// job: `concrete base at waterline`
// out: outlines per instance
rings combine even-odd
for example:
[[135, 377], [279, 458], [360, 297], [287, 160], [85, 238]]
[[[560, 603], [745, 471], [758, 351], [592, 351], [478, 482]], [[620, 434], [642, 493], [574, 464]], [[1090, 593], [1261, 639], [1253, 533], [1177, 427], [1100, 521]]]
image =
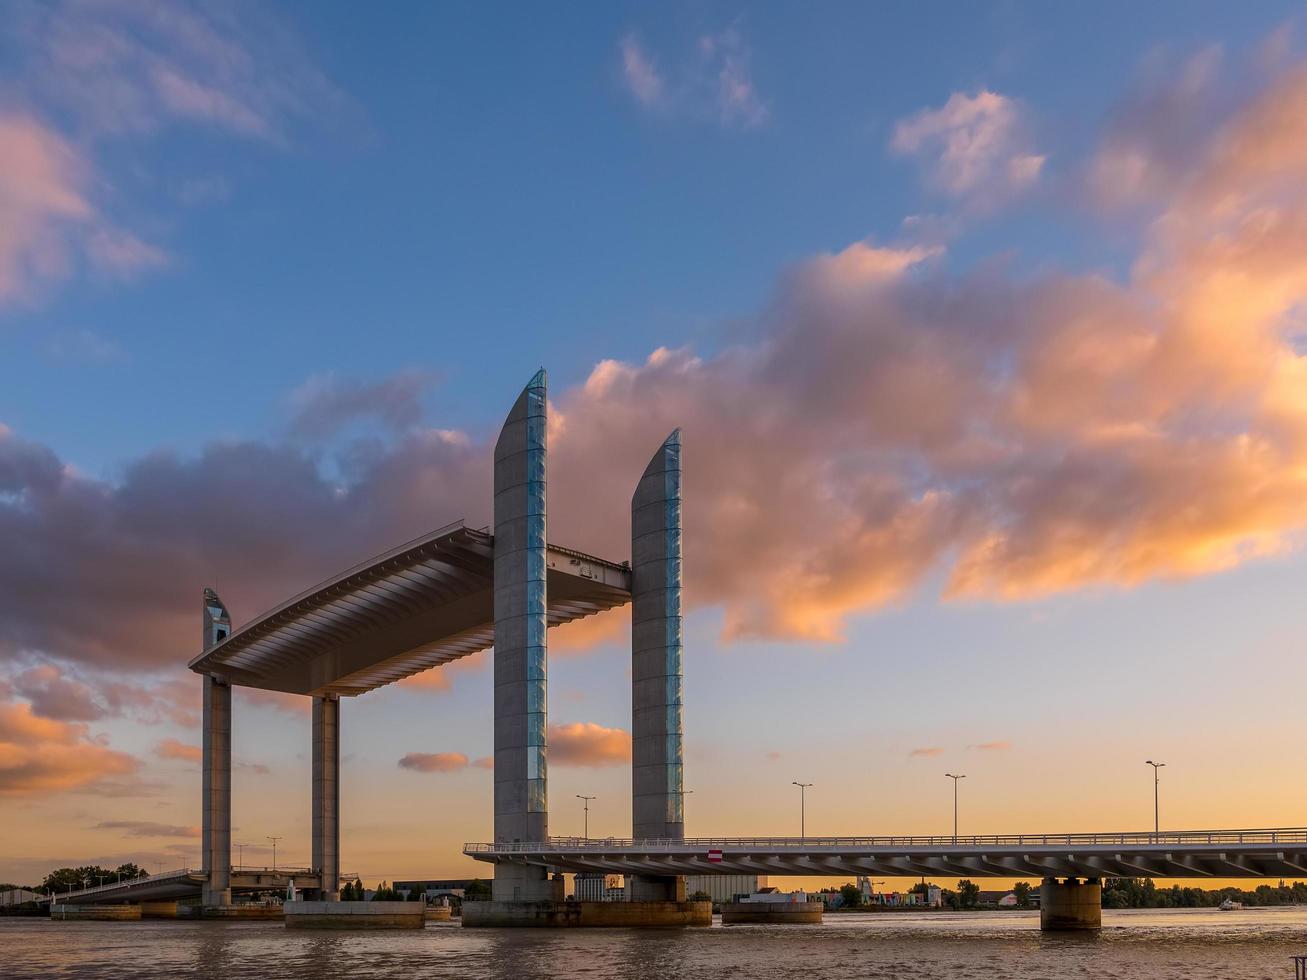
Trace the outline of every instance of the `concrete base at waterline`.
[[424, 929], [427, 909], [419, 903], [398, 901], [291, 901], [284, 904], [286, 928], [347, 929]]
[[452, 909], [448, 906], [427, 906], [425, 913], [425, 917], [426, 921], [452, 921]]
[[192, 906], [178, 905], [177, 917], [189, 919], [256, 921], [280, 921], [283, 916], [283, 905], [267, 905], [250, 903], [213, 906]]
[[724, 925], [752, 923], [781, 924], [821, 924], [824, 910], [823, 902], [745, 902], [723, 903], [722, 908], [722, 921]]
[[140, 905], [142, 919], [175, 919], [179, 917], [177, 901], [142, 901]]
[[658, 928], [700, 926], [710, 926], [712, 921], [712, 902], [496, 902], [492, 901], [470, 902], [464, 901], [462, 923], [467, 927], [521, 927]]
[[142, 910], [140, 905], [125, 904], [117, 905], [104, 904], [94, 905], [75, 905], [57, 904], [51, 908], [51, 919], [58, 921], [136, 921], [142, 918]]
[[1053, 878], [1045, 878], [1041, 886], [1040, 899], [1041, 931], [1093, 931], [1101, 929], [1101, 881], [1097, 879], [1088, 879], [1082, 882], [1075, 878], [1069, 878], [1061, 882]]

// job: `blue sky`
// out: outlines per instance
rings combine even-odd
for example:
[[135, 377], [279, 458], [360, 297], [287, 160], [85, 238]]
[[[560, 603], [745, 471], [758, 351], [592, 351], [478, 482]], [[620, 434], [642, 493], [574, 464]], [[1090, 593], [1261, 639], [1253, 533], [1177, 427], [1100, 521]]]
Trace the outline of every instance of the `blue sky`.
[[[1161, 4], [1076, 8], [1013, 4], [848, 5], [811, 18], [784, 4], [744, 9], [696, 2], [658, 13], [642, 4], [566, 10], [414, 7], [402, 17], [380, 18], [357, 5], [303, 4], [283, 18], [333, 87], [323, 106], [291, 119], [275, 140], [243, 137], [182, 119], [130, 138], [100, 136], [92, 151], [105, 197], [123, 222], [168, 252], [168, 266], [126, 285], [78, 278], [4, 314], [3, 354], [7, 424], [51, 444], [91, 473], [109, 475], [123, 458], [163, 444], [185, 450], [227, 435], [278, 435], [286, 393], [317, 372], [375, 377], [416, 366], [440, 372], [429, 410], [442, 425], [485, 426], [531, 367], [547, 362], [558, 384], [580, 380], [600, 357], [639, 359], [655, 344], [715, 346], [725, 324], [762, 306], [784, 266], [860, 239], [896, 240], [904, 216], [938, 209], [938, 196], [921, 187], [913, 162], [887, 151], [894, 122], [957, 92], [989, 87], [1030, 104], [1040, 139], [1071, 154], [1091, 141], [1126, 84], [1153, 53], [1221, 43], [1234, 50], [1257, 43], [1289, 16], [1291, 5]], [[671, 74], [693, 61], [697, 38], [733, 30], [742, 36], [765, 125], [721, 124], [708, 104], [644, 112], [624, 85], [618, 41], [635, 35]], [[1084, 261], [1110, 269], [1124, 258], [1110, 243], [1084, 235], [1089, 215], [1027, 206], [976, 227], [949, 259], [960, 267], [1001, 250], [1025, 267]], [[22, 64], [24, 39], [10, 38], [4, 64]], [[503, 361], [506, 377], [488, 377], [491, 361]], [[1050, 171], [1072, 165], [1053, 151]]]
[[[820, 832], [936, 832], [947, 822], [947, 767], [968, 767], [977, 831], [1130, 829], [1152, 815], [1146, 755], [1172, 753], [1175, 819], [1192, 824], [1292, 822], [1307, 798], [1272, 772], [1285, 758], [1239, 758], [1241, 739], [1292, 738], [1307, 613], [1300, 612], [1307, 420], [1293, 344], [1307, 279], [1262, 259], [1305, 205], [1280, 185], [1307, 172], [1294, 122], [1302, 68], [1295, 4], [708, 4], [491, 7], [309, 3], [270, 8], [111, 3], [20, 4], [0, 39], [0, 340], [0, 532], [1, 581], [16, 598], [1, 607], [0, 739], [37, 759], [45, 744], [97, 746], [116, 783], [50, 754], [48, 782], [0, 791], [0, 812], [35, 835], [28, 854], [0, 851], [0, 880], [67, 858], [189, 860], [194, 840], [95, 830], [100, 807], [183, 826], [195, 819], [198, 772], [163, 744], [198, 741], [176, 666], [191, 655], [187, 597], [218, 584], [239, 622], [346, 563], [455, 517], [485, 518], [478, 467], [508, 405], [539, 365], [549, 368], [560, 479], [551, 485], [564, 543], [610, 551], [634, 467], [672, 425], [684, 425], [700, 535], [687, 671], [691, 832], [787, 833], [792, 779], [812, 778], [809, 825]], [[488, 773], [413, 774], [394, 765], [405, 751], [488, 753], [486, 670], [454, 671], [449, 689], [393, 688], [346, 705], [346, 864], [374, 877], [463, 872], [456, 844], [488, 834]], [[276, 826], [307, 851], [306, 718], [291, 705], [238, 700], [237, 754], [273, 771], [237, 773], [237, 824], [256, 839]], [[551, 721], [630, 727], [621, 625], [591, 641], [560, 645], [551, 670]], [[607, 764], [553, 770], [557, 830], [569, 832], [574, 793], [599, 792], [591, 821], [615, 834], [629, 829], [629, 769]], [[45, 600], [67, 589], [107, 631], [100, 643]], [[748, 461], [772, 454], [795, 471], [761, 488]], [[459, 814], [432, 839], [422, 815], [452, 799]]]

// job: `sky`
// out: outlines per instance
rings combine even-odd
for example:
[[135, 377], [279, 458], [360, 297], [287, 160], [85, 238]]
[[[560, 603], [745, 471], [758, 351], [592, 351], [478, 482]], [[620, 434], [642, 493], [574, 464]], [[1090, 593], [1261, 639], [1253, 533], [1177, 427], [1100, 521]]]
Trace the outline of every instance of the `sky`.
[[[491, 517], [489, 449], [510, 405], [539, 366], [550, 372], [550, 540], [620, 561], [629, 556], [628, 500], [647, 458], [676, 426], [685, 442], [687, 833], [691, 836], [796, 834], [802, 780], [810, 835], [949, 833], [958, 771], [961, 833], [1127, 832], [1153, 823], [1152, 759], [1162, 760], [1161, 823], [1174, 829], [1300, 826], [1307, 796], [1296, 772], [1307, 561], [1307, 44], [1295, 4], [828, 4], [507, 5], [199, 4], [55, 0], [9, 5], [0, 33], [0, 818], [0, 881], [32, 882], [60, 864], [199, 866], [199, 679], [184, 668], [199, 646], [201, 589], [216, 587], [240, 624], [340, 569], [458, 518], [480, 527]], [[485, 874], [460, 848], [491, 836], [489, 653], [343, 704], [342, 865], [368, 880]], [[550, 632], [551, 831], [579, 834], [586, 793], [592, 834], [630, 834], [629, 620], [620, 611]], [[233, 823], [245, 862], [309, 861], [308, 703], [239, 689], [235, 697]]]

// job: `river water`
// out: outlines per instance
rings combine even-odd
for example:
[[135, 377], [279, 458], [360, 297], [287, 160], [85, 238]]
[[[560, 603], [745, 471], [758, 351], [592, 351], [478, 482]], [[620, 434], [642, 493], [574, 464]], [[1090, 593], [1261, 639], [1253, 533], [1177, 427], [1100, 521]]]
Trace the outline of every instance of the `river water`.
[[529, 980], [554, 977], [647, 980], [662, 978], [993, 978], [997, 980], [1059, 980], [1063, 978], [1286, 980], [1295, 976], [1291, 956], [1307, 954], [1307, 907], [1226, 912], [1213, 910], [1105, 911], [1101, 935], [1040, 934], [1037, 913], [831, 914], [821, 926], [737, 926], [679, 930], [466, 930], [457, 924], [431, 923], [421, 932], [342, 933], [288, 930], [276, 923], [203, 923], [152, 921], [137, 923], [60, 922], [38, 919], [0, 919], [0, 978], [255, 978], [455, 978], [459, 980]]

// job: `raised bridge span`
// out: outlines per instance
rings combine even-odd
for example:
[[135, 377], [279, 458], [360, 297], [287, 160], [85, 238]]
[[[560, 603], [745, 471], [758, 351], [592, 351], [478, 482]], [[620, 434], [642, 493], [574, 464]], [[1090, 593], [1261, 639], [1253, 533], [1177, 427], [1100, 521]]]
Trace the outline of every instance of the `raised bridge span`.
[[849, 876], [856, 875], [980, 877], [1074, 877], [1231, 878], [1301, 877], [1307, 874], [1307, 827], [1163, 832], [1077, 833], [968, 836], [883, 836], [856, 838], [706, 838], [674, 840], [551, 838], [546, 842], [468, 843], [464, 854], [497, 865], [550, 868], [558, 871], [656, 875], [745, 874], [812, 876]]

